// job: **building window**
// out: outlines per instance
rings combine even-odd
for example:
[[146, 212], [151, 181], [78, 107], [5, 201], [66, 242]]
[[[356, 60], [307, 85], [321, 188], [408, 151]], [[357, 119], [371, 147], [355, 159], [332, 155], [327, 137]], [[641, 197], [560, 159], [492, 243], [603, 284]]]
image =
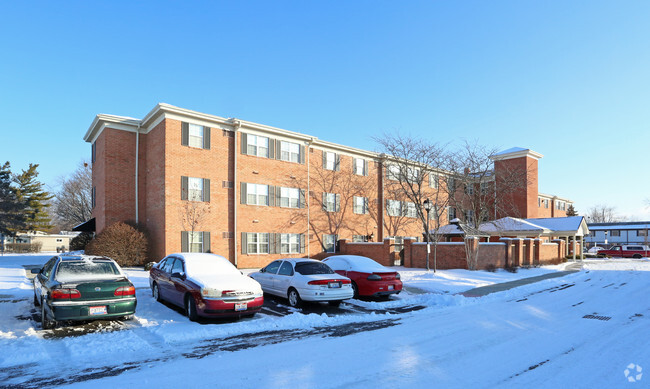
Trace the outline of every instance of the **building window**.
[[417, 216], [417, 209], [415, 204], [411, 202], [405, 202], [403, 203], [405, 210], [405, 216], [412, 218], [416, 218]]
[[252, 184], [246, 184], [247, 204], [254, 205], [268, 205], [268, 185]]
[[421, 169], [412, 167], [408, 166], [406, 170], [406, 177], [407, 181], [411, 183], [415, 183], [419, 182], [420, 176], [420, 170]]
[[487, 194], [489, 186], [489, 183], [485, 182], [482, 182], [480, 185], [480, 190], [481, 194]]
[[94, 186], [92, 187], [91, 198], [91, 208], [95, 208], [96, 204], [96, 187]]
[[246, 138], [247, 146], [247, 154], [262, 157], [269, 158], [269, 138], [250, 134], [247, 134]]
[[398, 165], [392, 164], [387, 166], [387, 179], [397, 181], [399, 181], [400, 177], [400, 168]]
[[340, 195], [332, 193], [323, 193], [323, 209], [328, 212], [338, 212], [340, 209]]
[[188, 177], [188, 200], [193, 201], [203, 201], [203, 179], [200, 178]]
[[301, 252], [300, 241], [301, 241], [300, 234], [281, 234], [281, 254], [297, 254]]
[[202, 253], [203, 251], [203, 232], [188, 232], [188, 237], [189, 251], [191, 252], [195, 252]]
[[57, 238], [56, 241], [58, 243], [63, 242], [63, 239]]
[[473, 210], [469, 210], [464, 212], [465, 221], [467, 224], [471, 224], [474, 223], [474, 212]]
[[353, 163], [353, 170], [355, 175], [367, 176], [368, 174], [367, 162], [363, 159], [359, 158], [354, 158]]
[[447, 207], [448, 218], [449, 222], [456, 218], [456, 208], [451, 207]]
[[340, 157], [336, 154], [337, 153], [324, 151], [323, 154], [323, 168], [327, 170], [339, 170], [339, 165]]
[[367, 214], [368, 212], [368, 205], [367, 207], [368, 202], [366, 197], [362, 197], [354, 196], [354, 199], [353, 210], [355, 214]]
[[295, 188], [285, 188], [283, 186], [280, 190], [280, 207], [296, 208], [300, 208], [300, 193], [299, 189]]
[[541, 207], [541, 202], [542, 200], [539, 196], [538, 198], [538, 207]]
[[438, 189], [438, 185], [439, 177], [437, 174], [430, 173], [429, 176], [429, 187], [436, 189]]
[[648, 235], [648, 230], [644, 230], [646, 229], [642, 230], [637, 230], [637, 236], [647, 237]]
[[466, 184], [464, 190], [464, 191], [466, 195], [473, 195], [474, 193], [474, 191], [473, 184]]
[[615, 237], [620, 237], [620, 230], [610, 230], [610, 236]]
[[203, 126], [189, 123], [188, 127], [189, 135], [189, 146], [199, 148], [203, 148], [203, 143], [204, 131]]
[[191, 177], [181, 176], [181, 200], [198, 201], [202, 201], [209, 202], [210, 200], [209, 188], [210, 184], [210, 180], [206, 179]]
[[300, 163], [300, 145], [295, 143], [284, 141], [280, 141], [281, 160]]
[[269, 254], [269, 233], [247, 233], [247, 253], [252, 254]]
[[323, 247], [324, 251], [328, 253], [332, 253], [336, 252], [336, 247], [337, 235], [331, 234], [324, 234], [323, 237]]
[[449, 177], [447, 180], [447, 184], [448, 190], [450, 193], [454, 193], [456, 190], [456, 181], [453, 177]]
[[549, 201], [548, 199], [544, 199], [544, 206], [545, 208], [549, 208]]
[[402, 216], [401, 206], [401, 202], [397, 200], [387, 200], [387, 209], [388, 215], [393, 217]]
[[355, 242], [368, 242], [368, 236], [366, 235], [353, 235], [352, 241]]

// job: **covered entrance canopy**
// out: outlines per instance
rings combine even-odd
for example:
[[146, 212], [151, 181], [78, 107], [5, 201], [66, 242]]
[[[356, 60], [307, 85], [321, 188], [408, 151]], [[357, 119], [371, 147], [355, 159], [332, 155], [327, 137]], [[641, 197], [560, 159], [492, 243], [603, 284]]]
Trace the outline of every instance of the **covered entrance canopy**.
[[[584, 245], [584, 237], [590, 233], [584, 217], [580, 216], [568, 216], [570, 217], [548, 218], [535, 218], [523, 219], [508, 217], [484, 223], [479, 226], [480, 230], [493, 236], [528, 238], [537, 238], [544, 237], [564, 239], [567, 244], [567, 256], [569, 253], [569, 239], [572, 238], [573, 242], [573, 259], [576, 260], [576, 242], [579, 237], [582, 248]], [[581, 259], [584, 259], [584, 254], [580, 253]]]

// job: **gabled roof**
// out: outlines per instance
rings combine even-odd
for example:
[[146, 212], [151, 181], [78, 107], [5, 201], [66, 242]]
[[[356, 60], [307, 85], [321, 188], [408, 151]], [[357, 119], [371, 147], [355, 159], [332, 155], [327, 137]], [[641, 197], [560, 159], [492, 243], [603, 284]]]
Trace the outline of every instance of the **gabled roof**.
[[586, 235], [589, 233], [589, 229], [583, 216], [566, 216], [568, 217], [548, 218], [530, 218], [525, 220], [541, 226], [542, 226], [556, 233], [569, 233], [579, 235]]
[[521, 235], [528, 236], [540, 236], [551, 232], [548, 228], [535, 224], [524, 219], [510, 217], [506, 217], [496, 220], [483, 223], [479, 226], [479, 229], [492, 235], [513, 235], [517, 236]]

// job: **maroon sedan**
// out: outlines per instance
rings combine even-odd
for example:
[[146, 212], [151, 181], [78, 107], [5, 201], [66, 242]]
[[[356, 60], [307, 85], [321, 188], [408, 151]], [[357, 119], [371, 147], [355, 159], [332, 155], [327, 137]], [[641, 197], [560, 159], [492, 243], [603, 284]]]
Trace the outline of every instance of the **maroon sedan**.
[[260, 283], [244, 275], [224, 257], [212, 254], [196, 253], [179, 253], [169, 255], [151, 268], [149, 280], [153, 296], [157, 301], [165, 300], [184, 309], [189, 319], [193, 321], [201, 317], [231, 317], [252, 316], [261, 310], [263, 303], [263, 295]]
[[397, 294], [401, 292], [402, 288], [402, 284], [399, 273], [388, 268], [367, 257], [351, 255], [340, 255], [326, 258], [322, 261], [332, 268], [335, 272], [351, 279], [353, 288], [355, 293], [355, 298], [360, 296], [379, 297], [387, 297], [392, 294]]

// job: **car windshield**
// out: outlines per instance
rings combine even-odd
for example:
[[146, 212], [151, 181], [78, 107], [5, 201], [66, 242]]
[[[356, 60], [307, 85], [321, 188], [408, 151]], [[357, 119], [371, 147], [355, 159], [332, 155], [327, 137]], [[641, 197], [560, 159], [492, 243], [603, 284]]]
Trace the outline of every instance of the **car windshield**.
[[303, 275], [326, 274], [334, 274], [334, 271], [330, 267], [325, 264], [318, 262], [298, 262], [295, 266], [295, 271]]
[[114, 279], [122, 276], [122, 274], [115, 264], [109, 261], [104, 261], [83, 260], [79, 261], [63, 261], [59, 264], [55, 279], [61, 282], [72, 281], [94, 280], [101, 279]]

